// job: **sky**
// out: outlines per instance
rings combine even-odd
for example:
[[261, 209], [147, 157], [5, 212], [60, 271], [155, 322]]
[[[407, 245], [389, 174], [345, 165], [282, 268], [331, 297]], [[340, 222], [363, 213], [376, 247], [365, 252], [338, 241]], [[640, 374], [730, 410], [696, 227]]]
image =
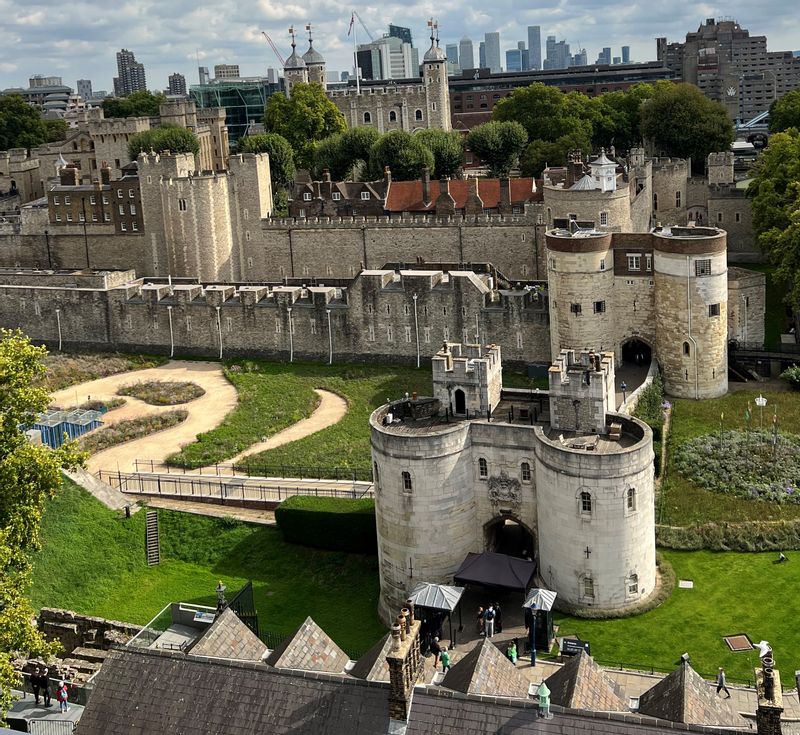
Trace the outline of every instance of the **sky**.
[[[113, 90], [112, 77], [116, 75], [116, 51], [125, 46], [145, 65], [149, 89], [165, 89], [168, 75], [176, 71], [185, 75], [189, 84], [197, 83], [197, 61], [211, 69], [217, 63], [239, 63], [242, 75], [265, 75], [267, 67], [279, 65], [260, 31], [268, 32], [284, 57], [290, 54], [289, 26], [294, 25], [303, 35], [297, 46], [303, 53], [307, 47], [304, 25], [313, 24], [314, 44], [326, 59], [328, 70], [344, 70], [352, 67], [352, 39], [347, 34], [352, 7], [338, 0], [318, 0], [307, 4], [294, 0], [126, 0], [118, 3], [107, 0], [0, 0], [0, 89], [25, 85], [33, 74], [60, 76], [73, 89], [78, 78], [92, 79], [94, 89]], [[540, 25], [543, 44], [547, 34], [569, 42], [573, 51], [584, 46], [592, 63], [603, 46], [612, 46], [612, 55], [620, 55], [620, 46], [629, 45], [634, 62], [655, 59], [655, 37], [664, 35], [671, 41], [684, 40], [687, 31], [695, 31], [705, 18], [734, 18], [753, 35], [767, 35], [769, 50], [800, 50], [800, 14], [796, 13], [797, 0], [731, 0], [723, 4], [682, 0], [528, 0], [501, 0], [467, 3], [462, 0], [406, 0], [387, 0], [379, 4], [354, 6], [366, 26], [376, 38], [387, 31], [388, 23], [411, 27], [415, 45], [424, 51], [429, 45], [426, 23], [431, 16], [439, 20], [441, 47], [468, 35], [476, 45], [486, 32], [499, 31], [504, 62], [504, 51], [527, 39], [527, 25]], [[367, 41], [365, 30], [356, 22], [359, 43]]]

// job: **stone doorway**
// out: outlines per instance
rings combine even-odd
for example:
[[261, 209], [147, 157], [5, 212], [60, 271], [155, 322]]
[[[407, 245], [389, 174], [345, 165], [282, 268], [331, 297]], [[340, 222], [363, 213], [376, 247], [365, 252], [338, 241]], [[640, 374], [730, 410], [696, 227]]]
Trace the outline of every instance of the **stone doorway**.
[[462, 415], [466, 414], [466, 401], [465, 392], [460, 388], [455, 390], [454, 395], [454, 413], [457, 415]]
[[622, 344], [622, 360], [624, 365], [640, 367], [649, 367], [652, 356], [652, 348], [646, 343], [638, 338], [633, 338]]
[[535, 553], [535, 544], [533, 534], [529, 528], [512, 516], [502, 516], [487, 523], [484, 529], [486, 550], [515, 557], [533, 560]]

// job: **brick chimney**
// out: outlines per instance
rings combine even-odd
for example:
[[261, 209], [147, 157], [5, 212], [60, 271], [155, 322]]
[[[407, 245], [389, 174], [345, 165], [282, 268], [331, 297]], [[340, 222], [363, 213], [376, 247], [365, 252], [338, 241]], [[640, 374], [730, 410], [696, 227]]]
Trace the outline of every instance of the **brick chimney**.
[[511, 182], [509, 177], [504, 177], [499, 179], [500, 191], [500, 197], [498, 209], [501, 214], [512, 214], [511, 191]]
[[111, 168], [109, 167], [107, 162], [103, 161], [100, 169], [101, 183], [105, 185], [110, 185], [111, 177]]
[[436, 214], [440, 216], [454, 215], [455, 211], [455, 201], [450, 192], [450, 181], [449, 177], [443, 177], [440, 181], [440, 193], [436, 203]]
[[80, 183], [80, 170], [73, 164], [69, 164], [61, 168], [59, 173], [60, 179], [60, 184], [64, 186], [78, 186]]
[[424, 165], [422, 172], [422, 198], [423, 202], [426, 207], [431, 204], [430, 179], [430, 171], [428, 167]]
[[757, 696], [757, 704], [756, 719], [757, 731], [759, 735], [781, 735], [782, 731], [781, 722], [781, 715], [783, 711], [781, 683], [778, 670], [774, 668], [774, 662], [771, 652], [761, 659], [761, 668], [755, 669], [755, 676]]
[[385, 166], [384, 169], [384, 179], [387, 186], [391, 183], [392, 179], [391, 171], [389, 166]]
[[585, 172], [582, 160], [582, 152], [579, 150], [573, 150], [568, 153], [566, 169], [566, 177], [563, 189], [568, 189], [583, 177]]
[[391, 720], [406, 721], [410, 712], [411, 698], [414, 686], [422, 674], [423, 665], [419, 642], [421, 623], [415, 620], [413, 610], [405, 609], [398, 617], [396, 622], [391, 628], [392, 644], [386, 660], [389, 668], [390, 682], [389, 707], [389, 716]]
[[484, 205], [479, 193], [479, 183], [477, 178], [469, 178], [468, 183], [469, 189], [464, 208], [466, 215], [478, 215], [483, 214]]
[[331, 175], [329, 169], [325, 168], [322, 172], [322, 180], [325, 182], [331, 182]]

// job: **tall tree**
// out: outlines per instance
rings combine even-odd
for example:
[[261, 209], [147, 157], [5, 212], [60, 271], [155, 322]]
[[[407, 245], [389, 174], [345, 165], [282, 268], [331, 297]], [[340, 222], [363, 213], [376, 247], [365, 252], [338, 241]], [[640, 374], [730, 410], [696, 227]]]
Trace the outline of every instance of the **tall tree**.
[[315, 162], [314, 167], [315, 175], [320, 176], [323, 170], [327, 168], [333, 180], [342, 181], [362, 170], [368, 162], [370, 150], [381, 136], [374, 128], [366, 126], [357, 126], [342, 133], [331, 136], [319, 142], [315, 148]]
[[397, 180], [415, 180], [421, 177], [423, 168], [427, 166], [432, 171], [434, 167], [434, 157], [430, 150], [419, 141], [416, 136], [401, 130], [394, 130], [381, 137], [371, 148], [369, 162], [370, 176], [376, 179], [382, 177], [384, 169], [388, 166], [392, 173], [392, 177]]
[[651, 142], [656, 151], [671, 156], [692, 159], [693, 170], [700, 172], [704, 170], [707, 157], [711, 152], [728, 150], [734, 139], [734, 129], [725, 109], [720, 103], [710, 100], [694, 85], [681, 83], [660, 82], [654, 86], [653, 95], [641, 105], [641, 127], [644, 138]]
[[626, 151], [642, 145], [641, 122], [641, 104], [652, 95], [654, 87], [650, 84], [638, 83], [627, 90], [603, 94], [593, 99], [594, 103], [600, 107], [602, 115], [594, 124], [593, 145], [606, 147], [615, 146], [618, 151]]
[[44, 143], [47, 139], [47, 130], [45, 124], [37, 110], [26, 103], [20, 94], [0, 95], [0, 150], [8, 150], [14, 148], [25, 148], [29, 149]]
[[47, 142], [56, 142], [63, 141], [66, 139], [69, 129], [68, 123], [63, 119], [49, 119], [44, 121], [47, 133]]
[[153, 93], [145, 90], [141, 90], [132, 93], [126, 97], [116, 97], [106, 98], [102, 104], [105, 118], [149, 117], [159, 116], [159, 106], [166, 101], [166, 96], [162, 93]]
[[128, 151], [131, 160], [136, 160], [140, 152], [148, 152], [152, 150], [156, 152], [167, 151], [174, 153], [183, 153], [190, 152], [197, 155], [200, 148], [198, 139], [192, 130], [171, 125], [166, 125], [138, 133], [131, 137], [128, 144]]
[[269, 157], [273, 190], [280, 188], [286, 189], [293, 183], [296, 169], [294, 164], [292, 147], [284, 137], [275, 133], [266, 133], [241, 138], [236, 149], [241, 153], [267, 153]]
[[570, 151], [579, 150], [587, 154], [591, 149], [590, 140], [579, 133], [575, 136], [565, 135], [556, 140], [551, 142], [538, 139], [531, 142], [520, 157], [520, 167], [522, 175], [538, 178], [548, 165], [563, 166]]
[[461, 133], [454, 131], [446, 131], [434, 128], [421, 130], [414, 135], [422, 144], [430, 150], [434, 158], [434, 169], [433, 174], [436, 178], [453, 177], [459, 174], [463, 166], [464, 148], [464, 138]]
[[269, 98], [265, 111], [264, 122], [266, 131], [282, 135], [290, 144], [294, 152], [295, 165], [300, 168], [312, 169], [314, 161], [314, 148], [316, 143], [331, 135], [345, 132], [347, 125], [344, 117], [338, 109], [327, 97], [320, 84], [298, 84], [293, 87], [289, 98], [281, 94], [274, 94]]
[[795, 127], [771, 136], [769, 143], [753, 169], [753, 179], [748, 188], [748, 196], [752, 198], [753, 224], [759, 245], [776, 267], [775, 276], [787, 286], [787, 304], [794, 310], [796, 333], [800, 333], [800, 133]]
[[524, 149], [528, 139], [525, 129], [521, 124], [515, 121], [509, 121], [503, 122], [494, 121], [478, 126], [471, 130], [467, 137], [466, 146], [472, 151], [489, 167], [491, 176], [508, 176], [510, 170], [517, 165], [520, 155]]
[[25, 595], [30, 585], [30, 552], [39, 547], [39, 527], [46, 500], [54, 495], [61, 483], [61, 468], [75, 468], [85, 458], [68, 445], [56, 450], [30, 444], [20, 427], [31, 424], [36, 416], [46, 409], [50, 401], [46, 390], [34, 386], [34, 380], [45, 373], [41, 360], [46, 353], [45, 348], [33, 346], [21, 333], [2, 330], [0, 334], [0, 486], [0, 720], [11, 704], [11, 688], [20, 685], [10, 661], [17, 653], [48, 657], [58, 650], [57, 644], [47, 642], [33, 624], [33, 610]]
[[774, 133], [781, 132], [793, 127], [794, 128], [800, 129], [800, 90], [795, 90], [774, 101], [770, 107], [769, 114], [769, 129], [770, 133]]

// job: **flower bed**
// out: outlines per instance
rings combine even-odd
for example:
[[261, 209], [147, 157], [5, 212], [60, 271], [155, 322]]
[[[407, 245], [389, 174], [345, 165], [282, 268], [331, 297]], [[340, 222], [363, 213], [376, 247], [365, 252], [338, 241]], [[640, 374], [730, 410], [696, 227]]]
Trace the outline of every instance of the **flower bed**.
[[78, 440], [78, 449], [93, 454], [122, 443], [143, 437], [179, 424], [187, 418], [189, 412], [180, 409], [134, 419], [126, 420], [91, 433]]
[[778, 434], [777, 439], [767, 432], [726, 431], [701, 436], [686, 442], [677, 448], [674, 459], [674, 469], [707, 490], [763, 501], [800, 503], [800, 436], [792, 434]]
[[116, 393], [137, 398], [151, 405], [174, 405], [186, 403], [196, 399], [205, 394], [205, 390], [197, 384], [190, 382], [168, 381], [151, 381], [147, 382], [141, 382], [121, 387]]

